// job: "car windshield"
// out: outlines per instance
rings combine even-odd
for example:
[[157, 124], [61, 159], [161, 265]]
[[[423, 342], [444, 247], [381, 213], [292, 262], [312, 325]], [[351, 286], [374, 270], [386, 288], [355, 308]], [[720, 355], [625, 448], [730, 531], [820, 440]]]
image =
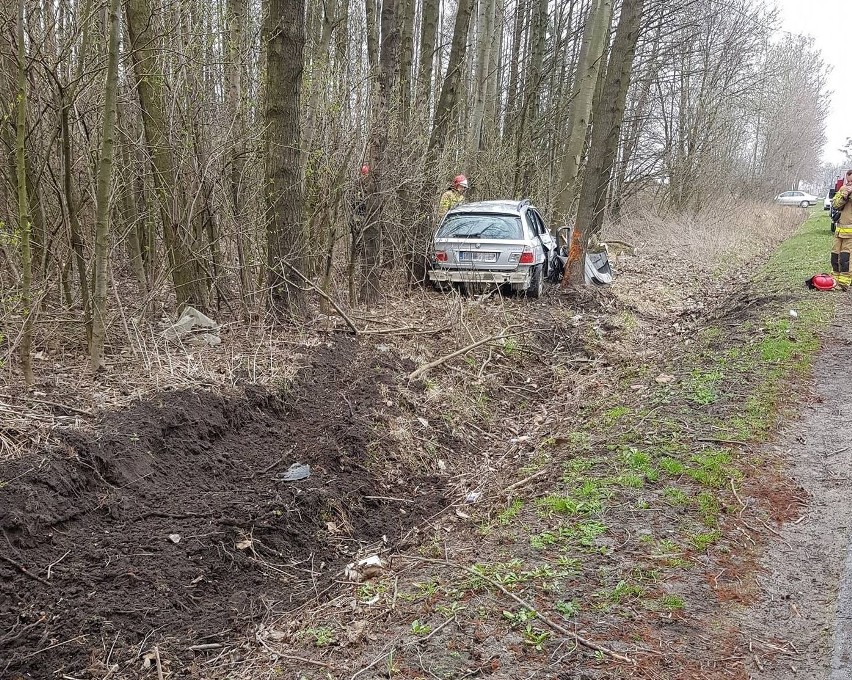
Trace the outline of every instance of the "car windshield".
[[519, 217], [507, 215], [477, 214], [457, 214], [446, 217], [435, 238], [497, 239], [516, 240], [522, 239], [522, 229]]

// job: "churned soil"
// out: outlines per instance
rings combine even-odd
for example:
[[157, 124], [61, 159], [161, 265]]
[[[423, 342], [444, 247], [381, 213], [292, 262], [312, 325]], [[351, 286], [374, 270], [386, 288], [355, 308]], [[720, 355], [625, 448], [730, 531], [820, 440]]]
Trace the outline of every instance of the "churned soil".
[[[444, 507], [442, 479], [418, 474], [406, 467], [386, 430], [400, 408], [394, 381], [402, 371], [392, 358], [373, 352], [365, 359], [353, 339], [311, 349], [294, 381], [274, 393], [252, 387], [230, 397], [203, 391], [168, 391], [107, 415], [91, 430], [67, 430], [52, 450], [0, 465], [0, 544], [0, 678], [101, 675], [106, 668], [159, 645], [177, 665], [191, 657], [190, 645], [223, 643], [251, 632], [263, 618], [289, 611], [330, 586], [342, 567], [371, 544], [396, 545], [408, 529]], [[294, 463], [310, 464], [310, 477], [297, 481], [283, 481], [280, 476]], [[461, 446], [447, 434], [443, 445]]]

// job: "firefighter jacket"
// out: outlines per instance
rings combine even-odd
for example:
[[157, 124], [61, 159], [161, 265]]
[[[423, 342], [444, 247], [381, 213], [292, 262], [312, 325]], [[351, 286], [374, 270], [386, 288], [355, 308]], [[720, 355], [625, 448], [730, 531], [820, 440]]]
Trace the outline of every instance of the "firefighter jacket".
[[846, 184], [837, 192], [832, 200], [832, 207], [836, 210], [840, 211], [840, 215], [835, 232], [835, 236], [842, 238], [852, 238], [852, 200], [849, 199], [852, 192], [852, 185]]
[[442, 194], [439, 204], [438, 217], [439, 221], [451, 209], [464, 202], [464, 195], [454, 188], [450, 188]]

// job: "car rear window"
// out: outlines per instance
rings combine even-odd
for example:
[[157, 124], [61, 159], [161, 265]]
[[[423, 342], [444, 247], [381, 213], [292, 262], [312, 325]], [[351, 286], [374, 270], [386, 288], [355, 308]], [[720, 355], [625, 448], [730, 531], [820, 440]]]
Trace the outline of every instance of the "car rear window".
[[499, 239], [516, 240], [522, 239], [522, 229], [519, 217], [507, 215], [475, 214], [448, 215], [436, 234], [437, 238]]

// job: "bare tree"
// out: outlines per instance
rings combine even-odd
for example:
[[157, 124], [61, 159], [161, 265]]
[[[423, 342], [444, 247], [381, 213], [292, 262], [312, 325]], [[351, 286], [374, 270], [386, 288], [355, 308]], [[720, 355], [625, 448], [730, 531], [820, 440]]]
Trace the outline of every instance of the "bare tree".
[[636, 46], [640, 33], [644, 0], [624, 0], [597, 106], [594, 117], [587, 165], [583, 177], [576, 221], [574, 226], [565, 281], [576, 285], [584, 282], [584, 255], [588, 238], [599, 233], [602, 227], [607, 195], [616, 157]]
[[303, 68], [304, 32], [304, 4], [302, 0], [266, 0], [265, 14], [266, 68], [266, 102], [265, 106], [266, 138], [265, 161], [266, 166], [267, 246], [267, 261], [268, 309], [275, 319], [281, 320], [287, 315], [303, 314], [305, 302], [300, 280], [305, 243], [303, 228], [303, 192], [301, 180], [299, 107]]
[[27, 183], [26, 158], [25, 152], [27, 97], [27, 70], [24, 23], [25, 19], [25, 0], [18, 0], [15, 29], [17, 48], [17, 101], [15, 163], [17, 179], [18, 223], [22, 269], [21, 301], [24, 320], [20, 344], [20, 356], [26, 384], [30, 386], [34, 381], [32, 362], [32, 346], [33, 308], [32, 285], [33, 271], [32, 254], [30, 246], [31, 225]]
[[108, 56], [104, 92], [104, 108], [100, 155], [97, 174], [96, 197], [96, 219], [94, 263], [92, 285], [93, 292], [92, 305], [92, 331], [89, 350], [92, 371], [97, 371], [103, 367], [106, 315], [111, 195], [111, 185], [113, 173], [113, 159], [118, 80], [119, 24], [119, 0], [110, 0], [109, 7]]

